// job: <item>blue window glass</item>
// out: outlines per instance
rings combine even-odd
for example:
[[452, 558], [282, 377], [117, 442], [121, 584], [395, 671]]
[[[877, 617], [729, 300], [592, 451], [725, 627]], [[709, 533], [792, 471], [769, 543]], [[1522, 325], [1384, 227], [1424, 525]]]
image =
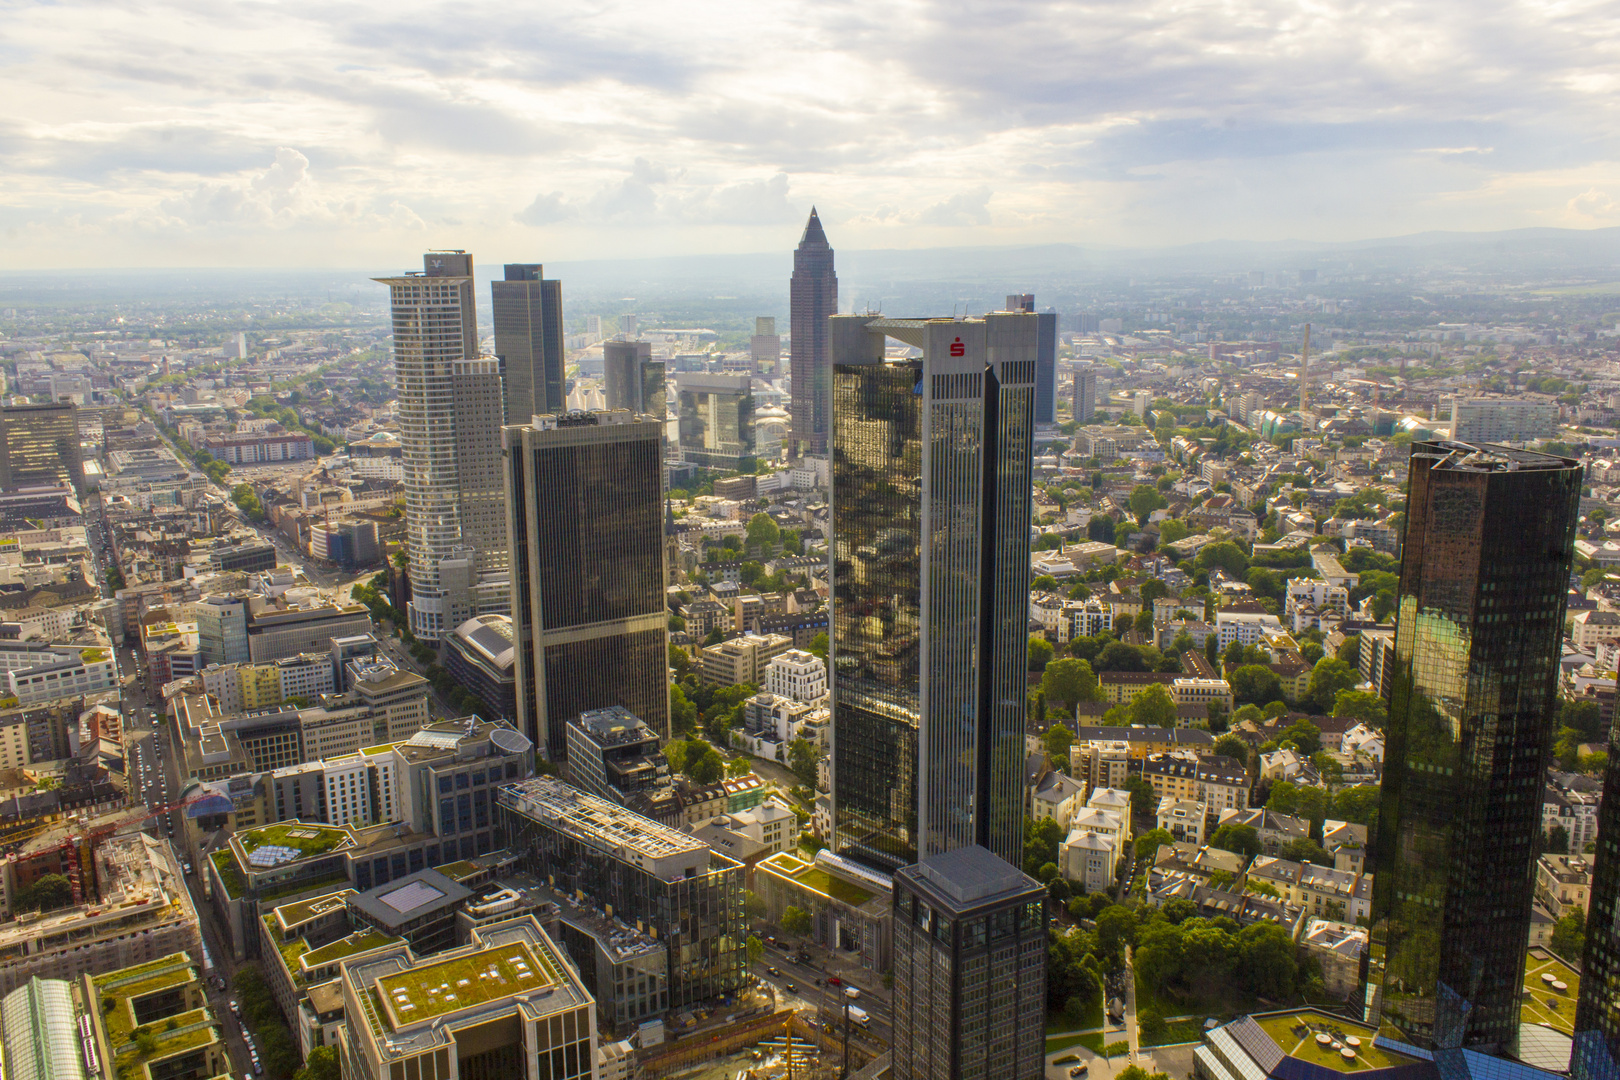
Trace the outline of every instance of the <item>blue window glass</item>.
[[440, 799], [440, 826], [439, 831], [441, 836], [455, 833], [454, 801], [450, 798]]
[[472, 784], [475, 786], [483, 786], [486, 782], [486, 775], [484, 771], [479, 771], [472, 774]]
[[456, 774], [455, 783], [457, 789], [464, 790], [469, 787], [469, 776], [465, 773]]
[[448, 776], [440, 776], [438, 779], [438, 789], [440, 794], [447, 794], [451, 792], [452, 788], [452, 779]]
[[465, 794], [456, 796], [458, 831], [470, 831], [472, 826], [471, 798]]

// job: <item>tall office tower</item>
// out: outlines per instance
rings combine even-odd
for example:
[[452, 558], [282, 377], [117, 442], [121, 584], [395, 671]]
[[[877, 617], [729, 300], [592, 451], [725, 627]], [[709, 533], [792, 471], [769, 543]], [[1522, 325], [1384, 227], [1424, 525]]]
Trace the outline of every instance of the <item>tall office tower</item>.
[[967, 846], [931, 856], [894, 874], [893, 900], [894, 964], [892, 1053], [894, 1080], [956, 1080], [969, 1077], [990, 1080], [1033, 1080], [1043, 1076], [1046, 973], [1045, 886], [980, 846]]
[[1072, 406], [1073, 419], [1082, 424], [1091, 422], [1096, 416], [1097, 370], [1093, 365], [1087, 364], [1075, 367]]
[[1055, 425], [1056, 383], [1056, 362], [1059, 324], [1057, 312], [1036, 313], [1033, 294], [1008, 294], [1005, 311], [1035, 313], [1038, 321], [1035, 396], [1035, 423], [1042, 425]]
[[651, 343], [642, 341], [608, 341], [603, 343], [606, 409], [627, 411], [663, 418], [667, 415], [664, 361], [652, 359]]
[[82, 483], [80, 444], [76, 407], [71, 401], [53, 403], [10, 405], [0, 408], [0, 490], [14, 490], [22, 487], [69, 484], [76, 488]]
[[376, 280], [389, 286], [400, 432], [405, 474], [407, 543], [412, 593], [408, 611], [413, 634], [428, 641], [440, 640], [473, 615], [506, 612], [509, 601], [505, 516], [497, 507], [501, 487], [499, 427], [502, 394], [498, 360], [478, 354], [472, 256], [460, 251], [426, 253], [423, 272]]
[[557, 762], [566, 756], [567, 724], [584, 712], [619, 705], [643, 720], [661, 738], [669, 738], [662, 472], [663, 421], [622, 411], [536, 416], [532, 424], [504, 428], [518, 719], [520, 728]]
[[541, 264], [505, 264], [505, 280], [491, 282], [495, 353], [502, 359], [505, 382], [505, 423], [526, 423], [532, 415], [563, 411], [565, 358], [560, 280], [544, 279]]
[[1561, 640], [1583, 470], [1574, 460], [1487, 444], [1427, 442], [1411, 446], [1407, 533], [1401, 571], [1386, 750], [1392, 766], [1383, 777], [1377, 837], [1368, 868], [1375, 873], [1370, 951], [1363, 959], [1367, 1007], [1403, 1040], [1426, 1049], [1514, 1053], [1532, 906], [1536, 849], [1542, 831], [1541, 789], [1554, 734]]
[[837, 312], [837, 280], [834, 268], [834, 251], [829, 245], [817, 213], [813, 207], [795, 255], [790, 288], [790, 361], [792, 430], [789, 449], [792, 457], [827, 454], [830, 409], [829, 396], [831, 360], [827, 320]]
[[[889, 319], [879, 316], [834, 316], [828, 321], [833, 365], [832, 495], [833, 683], [835, 850], [890, 872], [932, 854], [975, 843], [1016, 864], [1022, 849], [1021, 765], [1023, 741], [1036, 318], [1030, 314], [990, 313], [979, 319]], [[921, 360], [885, 361], [886, 335], [924, 350]]]
[[755, 330], [750, 342], [750, 352], [756, 373], [775, 376], [780, 361], [781, 351], [780, 337], [776, 330], [776, 321], [774, 317], [757, 317]]
[[703, 467], [750, 472], [755, 468], [757, 448], [753, 390], [754, 380], [751, 376], [696, 373], [680, 373], [676, 379], [679, 447], [684, 460]]
[[1620, 1080], [1620, 716], [1611, 728], [1608, 741], [1608, 764], [1605, 773], [1585, 933], [1586, 937], [1574, 1031], [1571, 1072], [1576, 1080]]

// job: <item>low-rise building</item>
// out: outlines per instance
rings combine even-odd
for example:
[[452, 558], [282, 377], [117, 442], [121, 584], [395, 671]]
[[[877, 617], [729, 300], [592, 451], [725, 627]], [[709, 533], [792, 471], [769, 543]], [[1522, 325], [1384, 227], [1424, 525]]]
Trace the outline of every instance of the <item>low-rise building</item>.
[[1241, 810], [1222, 810], [1217, 816], [1217, 828], [1228, 824], [1247, 825], [1255, 829], [1264, 855], [1275, 857], [1294, 840], [1308, 839], [1310, 834], [1310, 821], [1282, 814], [1260, 807]]
[[1157, 828], [1169, 832], [1176, 841], [1203, 846], [1205, 838], [1206, 807], [1203, 803], [1181, 798], [1164, 797], [1160, 800], [1156, 815]]
[[[81, 989], [84, 1001], [97, 1003], [97, 1008], [86, 1008], [67, 1051], [68, 1069], [88, 1059], [104, 1065], [105, 1075], [134, 1080], [217, 1076], [230, 1072], [231, 1061], [218, 1018], [209, 1006], [206, 989], [192, 954], [181, 951], [141, 964], [99, 974], [82, 976]], [[27, 1076], [7, 1061], [6, 1075]], [[92, 1054], [85, 1051], [86, 1041], [94, 1045]], [[54, 1067], [46, 1075], [64, 1075]], [[135, 1038], [137, 1028], [147, 1037]]]
[[1592, 865], [1585, 857], [1548, 853], [1541, 856], [1537, 861], [1535, 890], [1538, 901], [1557, 919], [1577, 908], [1584, 918], [1590, 911], [1592, 876]]
[[1300, 943], [1308, 955], [1317, 960], [1320, 967], [1326, 992], [1335, 999], [1348, 1000], [1360, 990], [1360, 961], [1369, 941], [1366, 928], [1311, 915], [1301, 935]]
[[794, 906], [812, 915], [811, 940], [824, 947], [844, 949], [857, 953], [862, 967], [875, 972], [888, 970], [892, 960], [892, 879], [824, 849], [810, 863], [791, 852], [777, 853], [758, 864], [755, 878], [756, 892], [767, 907], [767, 919], [777, 923], [788, 906]]
[[700, 669], [704, 681], [721, 686], [752, 685], [757, 687], [763, 684], [766, 670], [772, 660], [793, 648], [793, 638], [778, 634], [764, 635], [746, 634], [703, 649], [700, 655]]
[[593, 1077], [598, 1050], [595, 999], [533, 915], [474, 929], [472, 943], [421, 959], [405, 944], [341, 961], [340, 976], [348, 1023], [339, 1038], [339, 1054], [343, 1077], [353, 1080], [388, 1080], [409, 1075], [429, 1079], [530, 1075], [542, 1060], [548, 1080], [573, 1080]]

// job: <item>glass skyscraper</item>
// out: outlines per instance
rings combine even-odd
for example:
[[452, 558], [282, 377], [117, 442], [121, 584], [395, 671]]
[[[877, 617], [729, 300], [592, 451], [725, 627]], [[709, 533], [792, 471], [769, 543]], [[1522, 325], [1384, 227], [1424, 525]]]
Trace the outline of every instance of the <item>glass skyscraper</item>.
[[652, 358], [650, 341], [607, 341], [603, 343], [604, 359], [604, 387], [607, 409], [625, 409], [635, 413], [642, 413], [662, 419], [667, 413], [665, 382], [665, 362]]
[[16, 404], [0, 408], [0, 490], [14, 490], [22, 487], [68, 483], [77, 488], [82, 484], [80, 439], [76, 407], [70, 400], [53, 403]]
[[509, 426], [503, 430], [512, 584], [511, 590], [518, 726], [557, 762], [566, 755], [566, 724], [583, 712], [619, 705], [643, 720], [661, 739], [669, 736], [662, 454], [663, 425], [660, 419], [621, 411], [536, 416], [534, 424]]
[[1589, 906], [1585, 928], [1586, 935], [1571, 1066], [1575, 1080], [1620, 1080], [1620, 715], [1616, 716], [1608, 738], [1608, 761], [1604, 781]]
[[501, 359], [505, 386], [505, 414], [507, 423], [527, 423], [532, 415], [560, 412], [565, 409], [563, 323], [560, 280], [544, 278], [541, 264], [505, 264], [503, 280], [491, 282], [494, 350]]
[[[1016, 865], [1021, 859], [1023, 726], [1027, 643], [1031, 453], [1037, 319], [1031, 314], [991, 313], [980, 319], [890, 319], [879, 316], [834, 316], [829, 322], [833, 364], [832, 513], [833, 794], [836, 850], [890, 873], [925, 856], [976, 843]], [[891, 362], [885, 358], [885, 339], [891, 337], [922, 349], [922, 359]]]
[[970, 845], [932, 856], [895, 873], [893, 898], [894, 960], [892, 1055], [894, 1080], [1032, 1080], [1043, 1075], [1047, 943], [1043, 885], [981, 847]]
[[1368, 869], [1375, 873], [1370, 952], [1363, 958], [1368, 1008], [1388, 1034], [1427, 1050], [1473, 1049], [1510, 1055], [1516, 1051], [1545, 769], [1554, 737], [1558, 664], [1583, 469], [1572, 460], [1493, 445], [1431, 442], [1412, 446], [1408, 504], [1379, 823]]
[[684, 460], [708, 468], [744, 471], [753, 471], [756, 461], [753, 379], [747, 375], [690, 373], [676, 376], [679, 446]]

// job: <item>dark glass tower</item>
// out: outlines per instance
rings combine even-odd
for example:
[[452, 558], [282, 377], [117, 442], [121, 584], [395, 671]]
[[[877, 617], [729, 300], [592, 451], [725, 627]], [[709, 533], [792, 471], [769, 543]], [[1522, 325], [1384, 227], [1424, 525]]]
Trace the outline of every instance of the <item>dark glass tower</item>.
[[641, 718], [663, 740], [669, 737], [661, 420], [617, 411], [536, 417], [536, 424], [503, 429], [512, 579], [512, 610], [519, 727], [557, 762], [566, 755], [566, 723], [585, 711], [619, 705]]
[[80, 440], [76, 407], [70, 400], [56, 403], [11, 405], [0, 408], [0, 491], [30, 486], [68, 483], [77, 488], [82, 484]]
[[565, 410], [563, 324], [560, 280], [542, 278], [542, 264], [505, 264], [505, 280], [491, 283], [495, 353], [503, 360], [506, 423], [526, 424], [531, 416]]
[[794, 457], [827, 453], [830, 409], [829, 392], [832, 361], [826, 320], [837, 312], [837, 279], [834, 270], [834, 252], [828, 242], [814, 207], [795, 253], [790, 289], [790, 339], [791, 421], [790, 451]]
[[1553, 739], [1558, 662], [1583, 471], [1575, 461], [1491, 445], [1433, 442], [1412, 445], [1407, 530], [1402, 566], [1379, 826], [1369, 868], [1375, 873], [1370, 950], [1364, 961], [1369, 1009], [1396, 1038], [1429, 1049], [1465, 1048], [1511, 1054], [1517, 1049], [1520, 998], [1531, 913], [1543, 779]]
[[894, 932], [893, 1073], [895, 1080], [1026, 1080], [1043, 1075], [1047, 943], [1044, 913], [1045, 886], [980, 847], [966, 846], [933, 856], [895, 873], [893, 899]]
[[665, 418], [667, 412], [664, 361], [652, 359], [650, 342], [636, 341], [608, 341], [603, 343], [605, 396], [608, 409], [625, 409], [635, 413]]
[[[833, 357], [832, 542], [835, 847], [888, 872], [928, 855], [975, 843], [1016, 864], [1022, 850], [1022, 765], [1036, 316], [993, 312], [982, 319], [899, 320], [873, 316], [834, 316], [829, 322]], [[921, 360], [888, 363], [883, 356], [886, 336], [923, 349]]]
[[1620, 716], [1616, 717], [1608, 738], [1608, 758], [1601, 803], [1581, 981], [1576, 1017], [1571, 1071], [1576, 1080], [1620, 1080]]

